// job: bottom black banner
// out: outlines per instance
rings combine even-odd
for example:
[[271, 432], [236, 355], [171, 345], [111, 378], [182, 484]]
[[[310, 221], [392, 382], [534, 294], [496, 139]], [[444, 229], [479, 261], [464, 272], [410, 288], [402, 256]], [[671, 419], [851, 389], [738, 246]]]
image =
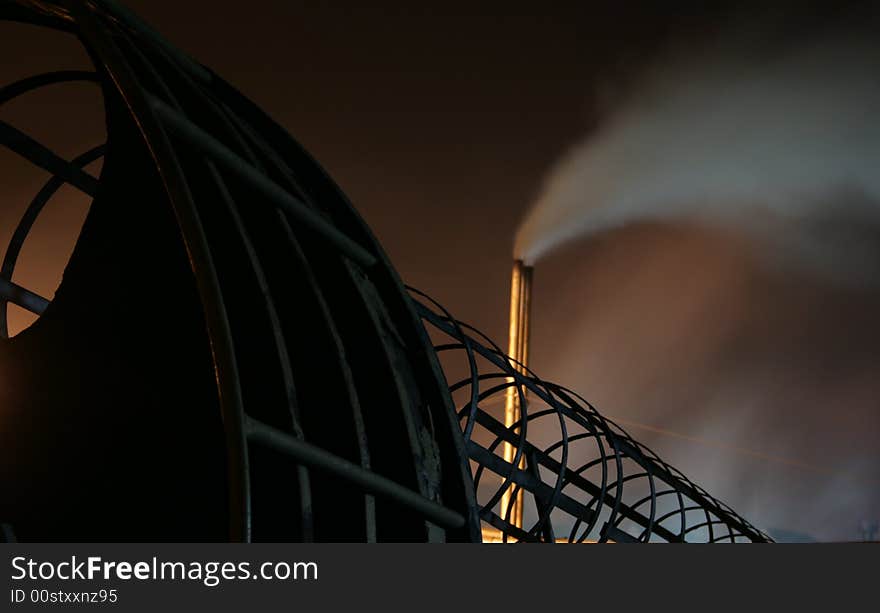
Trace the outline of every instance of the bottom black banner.
[[351, 608], [407, 610], [521, 610], [529, 608], [547, 611], [574, 606], [609, 606], [628, 610], [636, 606], [700, 608], [722, 605], [762, 606], [778, 602], [786, 607], [855, 604], [873, 596], [873, 562], [880, 551], [876, 545], [660, 546], [415, 545], [297, 544], [74, 544], [0, 544], [4, 559], [2, 611], [27, 611], [63, 608], [124, 611], [191, 610], [241, 611], [288, 611], [305, 607], [336, 611]]

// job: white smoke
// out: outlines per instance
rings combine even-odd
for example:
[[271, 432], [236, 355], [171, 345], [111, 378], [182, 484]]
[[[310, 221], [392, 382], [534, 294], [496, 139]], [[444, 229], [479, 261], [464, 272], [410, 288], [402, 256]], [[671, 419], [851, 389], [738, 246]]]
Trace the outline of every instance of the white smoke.
[[[569, 383], [611, 417], [634, 423], [631, 433], [760, 527], [790, 530], [824, 540], [853, 539], [860, 520], [878, 517], [878, 479], [877, 346], [880, 332], [875, 313], [880, 300], [880, 40], [852, 21], [830, 27], [822, 20], [810, 21], [810, 31], [794, 31], [786, 21], [730, 30], [721, 40], [662, 63], [638, 84], [553, 168], [537, 201], [518, 232], [514, 255], [532, 263], [572, 240], [640, 222], [672, 222], [677, 228], [633, 227], [596, 242], [573, 261], [549, 258], [544, 266], [572, 285], [554, 288], [552, 299], [537, 300], [532, 365], [547, 377]], [[809, 271], [809, 275], [780, 274], [768, 268], [779, 265]], [[693, 228], [692, 219], [714, 228]]]
[[877, 280], [880, 257], [876, 235], [863, 229], [880, 221], [880, 44], [868, 36], [858, 36], [849, 31], [817, 33], [767, 48], [748, 36], [730, 35], [713, 47], [657, 69], [619, 108], [612, 110], [596, 132], [574, 147], [552, 171], [540, 197], [518, 231], [514, 255], [531, 263], [568, 241], [632, 222], [690, 219], [748, 230], [775, 247], [774, 255], [860, 281]]

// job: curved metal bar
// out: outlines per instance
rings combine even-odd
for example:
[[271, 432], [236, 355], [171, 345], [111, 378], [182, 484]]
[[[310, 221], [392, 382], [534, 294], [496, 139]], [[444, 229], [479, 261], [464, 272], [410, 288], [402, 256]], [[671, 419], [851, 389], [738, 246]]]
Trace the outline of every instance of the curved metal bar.
[[5, 103], [25, 93], [41, 87], [53, 84], [75, 82], [88, 82], [99, 83], [100, 79], [95, 71], [64, 70], [44, 73], [27, 77], [0, 88], [0, 105]]
[[0, 120], [0, 143], [44, 170], [62, 178], [91, 197], [95, 197], [98, 189], [98, 180], [61, 157], [31, 137], [4, 121]]
[[106, 7], [106, 14], [119, 24], [129, 29], [148, 43], [161, 49], [175, 60], [178, 65], [194, 77], [203, 82], [210, 82], [210, 72], [190, 57], [172, 45], [160, 34], [148, 25], [124, 5], [112, 0], [93, 0]]
[[204, 229], [193, 202], [192, 193], [168, 138], [135, 74], [111, 35], [99, 22], [100, 17], [85, 5], [73, 4], [74, 16], [83, 40], [99, 56], [105, 70], [133, 116], [153, 156], [181, 228], [181, 234], [191, 258], [191, 264], [202, 301], [217, 378], [219, 398], [227, 441], [227, 458], [229, 481], [228, 493], [230, 508], [230, 539], [234, 541], [251, 541], [250, 487], [241, 390], [229, 323], [219, 286], [216, 269], [207, 245]]
[[76, 28], [72, 23], [68, 15], [46, 10], [38, 12], [30, 9], [29, 7], [18, 4], [13, 0], [5, 0], [1, 7], [3, 10], [0, 20], [20, 23], [45, 27], [68, 33], [76, 33]]
[[[34, 223], [50, 199], [65, 182], [61, 177], [53, 176], [44, 185], [33, 199], [20, 220], [8, 244], [0, 270], [0, 277], [11, 281], [17, 261], [24, 243]], [[104, 155], [107, 146], [103, 144], [89, 150], [73, 159], [69, 164], [81, 168], [98, 159]], [[8, 338], [7, 302], [0, 299], [0, 337]]]
[[479, 393], [479, 375], [469, 338], [461, 332], [460, 328], [451, 315], [444, 307], [425, 294], [414, 288], [409, 285], [405, 286], [408, 291], [416, 294], [429, 301], [442, 311], [449, 319], [461, 334], [463, 341], [462, 347], [467, 352], [468, 366], [470, 375], [471, 389], [471, 395], [470, 408], [464, 430], [464, 436], [465, 440], [470, 440], [475, 423], [475, 417]]
[[29, 311], [38, 315], [42, 314], [49, 305], [49, 301], [41, 296], [6, 279], [0, 278], [0, 301], [7, 302], [11, 302]]

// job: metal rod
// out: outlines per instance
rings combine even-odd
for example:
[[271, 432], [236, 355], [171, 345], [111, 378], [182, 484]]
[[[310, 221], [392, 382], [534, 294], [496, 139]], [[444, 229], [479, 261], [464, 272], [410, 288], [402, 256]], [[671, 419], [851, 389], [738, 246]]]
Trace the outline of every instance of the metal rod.
[[40, 315], [44, 312], [50, 303], [50, 301], [37, 294], [10, 281], [4, 278], [0, 277], [0, 300], [5, 300], [13, 303], [35, 314]]
[[75, 165], [64, 159], [37, 141], [6, 122], [0, 120], [0, 143], [22, 156], [41, 168], [61, 178], [90, 196], [95, 197], [98, 187], [98, 180]]
[[342, 458], [323, 449], [252, 418], [247, 416], [245, 425], [248, 440], [259, 443], [286, 454], [307, 465], [347, 480], [360, 486], [366, 491], [400, 503], [422, 514], [425, 518], [438, 525], [449, 528], [459, 528], [464, 525], [465, 519], [462, 515], [415, 492], [393, 481]]
[[282, 210], [320, 235], [350, 258], [365, 268], [373, 267], [377, 259], [359, 245], [328, 222], [299, 199], [270, 179], [243, 159], [179, 113], [154, 97], [149, 97], [150, 104], [166, 126], [178, 137], [213, 160], [219, 165], [271, 201]]
[[[468, 454], [471, 459], [499, 475], [505, 475], [509, 473], [513, 482], [526, 488], [531, 492], [537, 493], [546, 499], [552, 499], [555, 489], [525, 470], [514, 468], [511, 464], [475, 442], [469, 441], [467, 445]], [[593, 518], [594, 511], [564, 493], [560, 493], [555, 497], [556, 507], [565, 511], [574, 517], [587, 521]], [[522, 525], [516, 527], [522, 530]]]

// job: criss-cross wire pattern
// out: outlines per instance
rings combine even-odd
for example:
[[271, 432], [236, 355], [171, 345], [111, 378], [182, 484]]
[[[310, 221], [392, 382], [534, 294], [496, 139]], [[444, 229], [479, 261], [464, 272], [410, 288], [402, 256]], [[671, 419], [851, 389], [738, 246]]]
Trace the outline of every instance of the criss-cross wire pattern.
[[[504, 541], [583, 542], [770, 542], [771, 538], [672, 467], [573, 391], [542, 379], [516, 363], [485, 335], [455, 318], [439, 304], [421, 292], [410, 288], [440, 357], [466, 441], [467, 452], [471, 460], [481, 520]], [[520, 491], [526, 492], [523, 525], [518, 527], [511, 519], [511, 508], [503, 509], [500, 502], [508, 490], [514, 499]], [[507, 394], [516, 394], [522, 412], [519, 420], [508, 428], [498, 416]], [[504, 461], [504, 445], [513, 446], [513, 461]]]

